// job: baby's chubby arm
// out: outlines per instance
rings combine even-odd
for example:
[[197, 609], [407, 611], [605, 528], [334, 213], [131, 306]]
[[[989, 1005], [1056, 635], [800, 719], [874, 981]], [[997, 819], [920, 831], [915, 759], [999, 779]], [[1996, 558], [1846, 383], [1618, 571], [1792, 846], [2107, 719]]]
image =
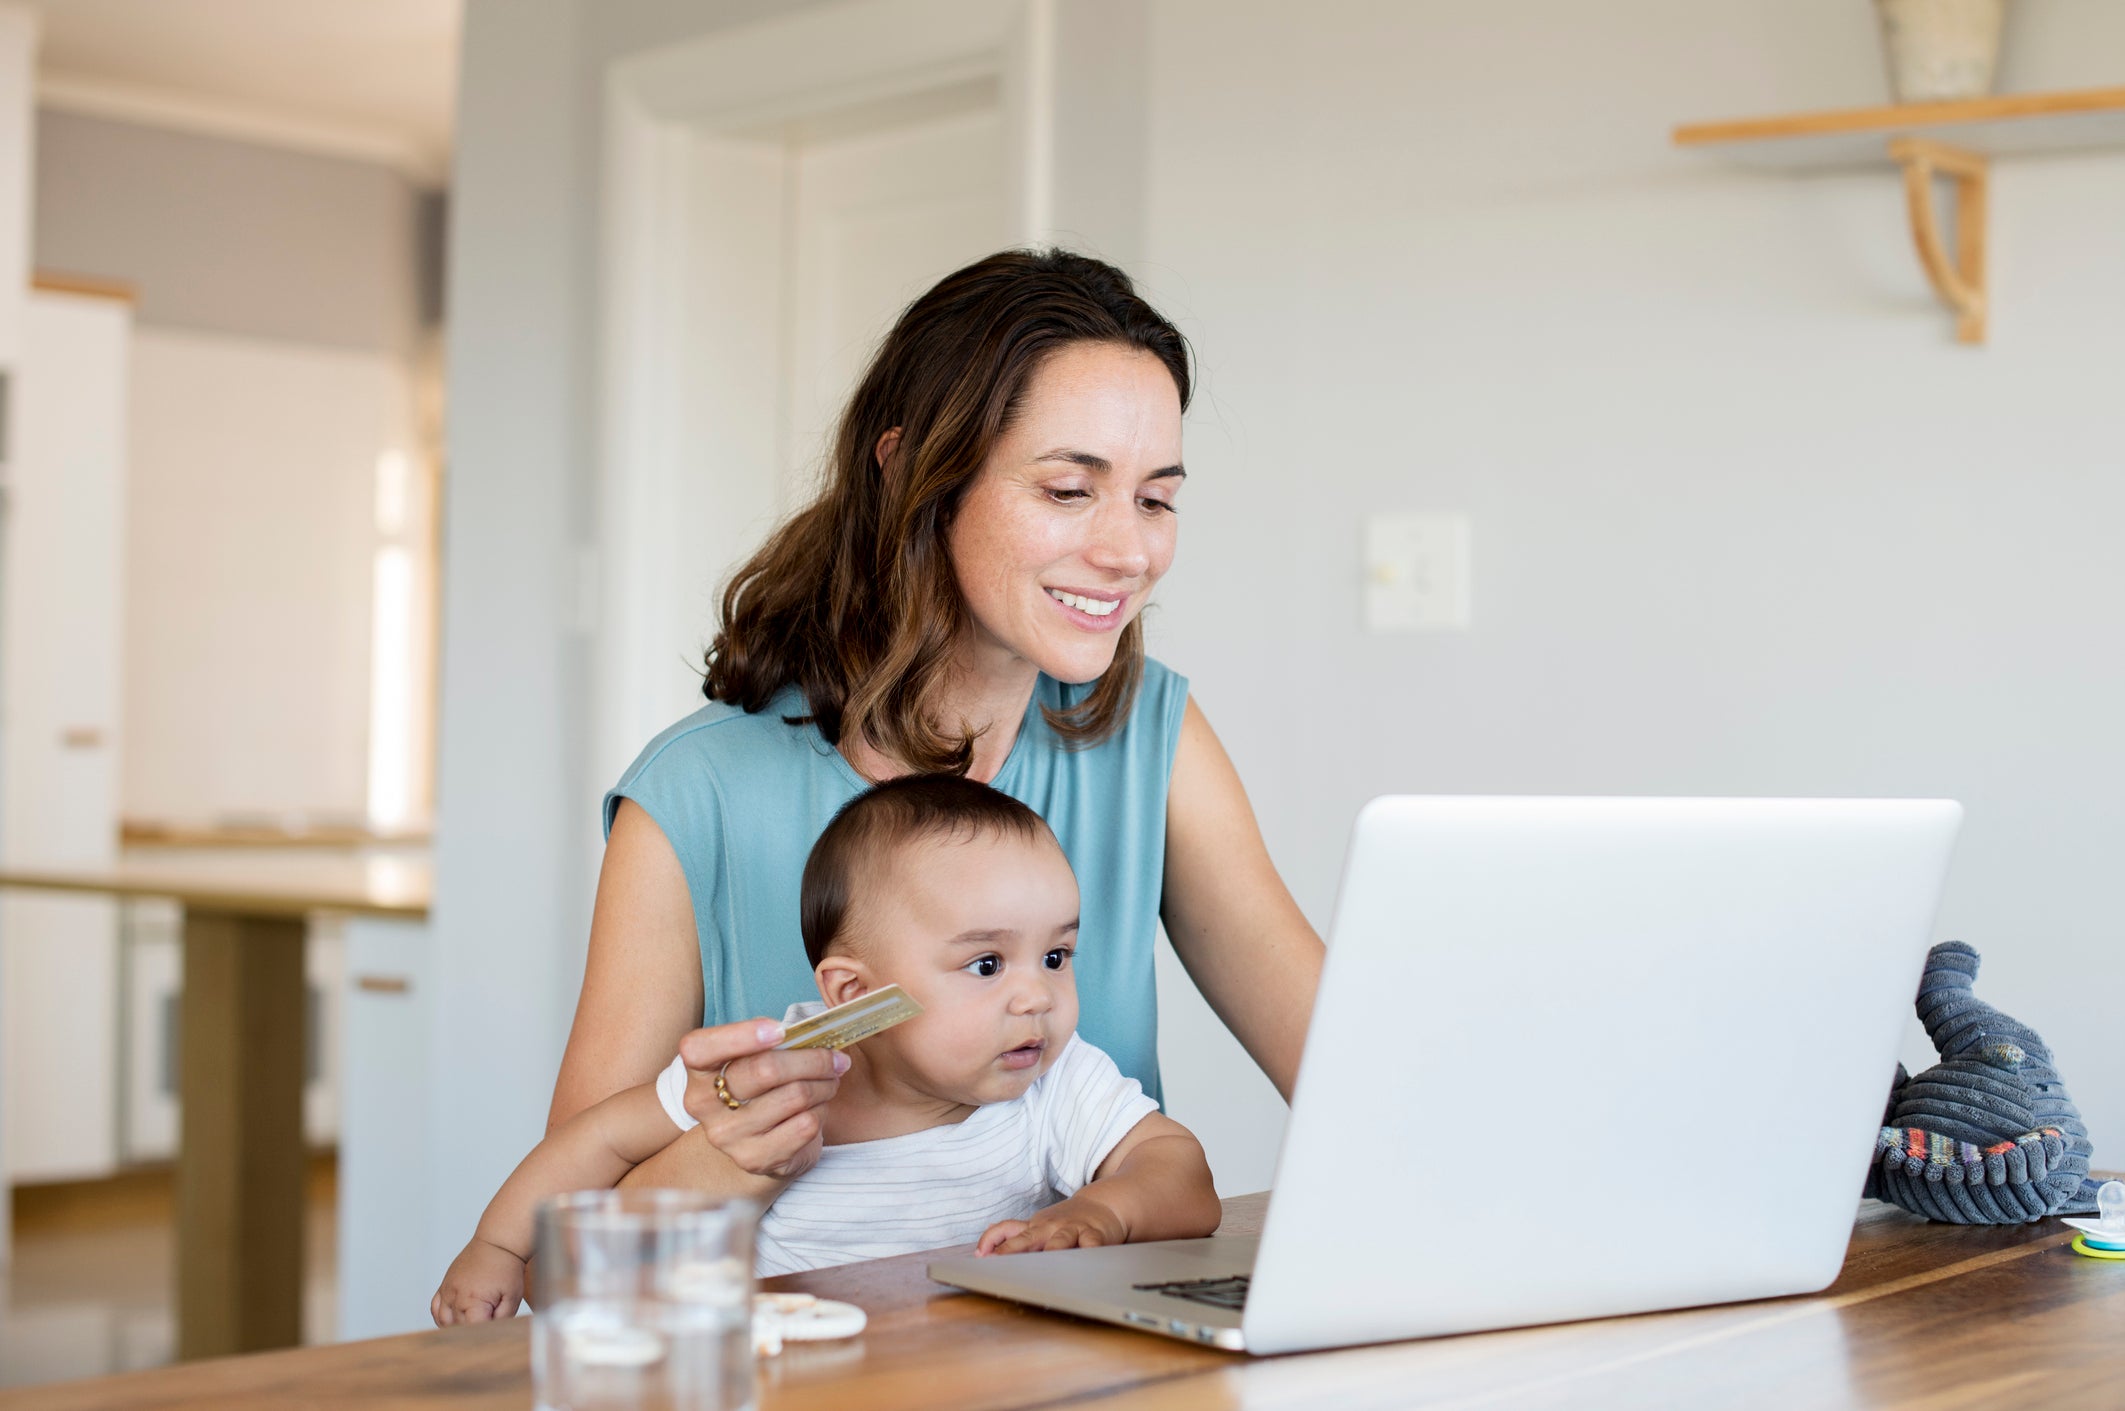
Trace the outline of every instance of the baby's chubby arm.
[[586, 1109], [549, 1133], [516, 1168], [487, 1207], [471, 1241], [451, 1265], [430, 1305], [437, 1326], [513, 1316], [524, 1293], [525, 1266], [531, 1255], [537, 1206], [543, 1199], [562, 1192], [613, 1187], [628, 1171], [682, 1136], [659, 1102], [653, 1083], [624, 1090]]
[[1186, 1127], [1161, 1114], [1151, 1113], [1130, 1130], [1101, 1163], [1093, 1180], [1067, 1199], [1041, 1211], [1028, 1221], [1010, 1220], [991, 1226], [981, 1237], [975, 1253], [983, 1255], [1207, 1236], [1215, 1231], [1223, 1216], [1202, 1147]]

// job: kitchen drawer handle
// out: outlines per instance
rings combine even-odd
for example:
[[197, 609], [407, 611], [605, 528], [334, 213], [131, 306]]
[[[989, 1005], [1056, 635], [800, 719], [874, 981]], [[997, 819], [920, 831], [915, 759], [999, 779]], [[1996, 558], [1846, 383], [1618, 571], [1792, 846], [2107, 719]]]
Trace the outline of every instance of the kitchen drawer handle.
[[402, 976], [372, 975], [361, 975], [354, 979], [354, 987], [361, 992], [381, 994], [405, 994], [410, 992], [411, 986], [410, 980]]
[[106, 741], [105, 733], [101, 728], [90, 726], [75, 726], [63, 729], [60, 734], [60, 743], [63, 748], [71, 750], [101, 749]]

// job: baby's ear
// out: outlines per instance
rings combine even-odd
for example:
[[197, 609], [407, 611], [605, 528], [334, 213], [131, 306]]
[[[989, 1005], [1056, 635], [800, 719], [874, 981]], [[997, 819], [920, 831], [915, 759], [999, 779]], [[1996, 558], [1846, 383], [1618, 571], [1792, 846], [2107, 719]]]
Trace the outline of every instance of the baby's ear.
[[854, 956], [836, 953], [824, 957], [815, 969], [815, 979], [822, 999], [831, 1007], [861, 997], [875, 986], [866, 966]]

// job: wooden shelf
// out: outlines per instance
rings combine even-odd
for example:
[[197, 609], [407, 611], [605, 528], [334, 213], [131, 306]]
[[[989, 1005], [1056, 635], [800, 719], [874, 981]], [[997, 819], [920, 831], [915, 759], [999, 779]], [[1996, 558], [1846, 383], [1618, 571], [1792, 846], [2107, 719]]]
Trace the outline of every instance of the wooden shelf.
[[1681, 125], [1673, 131], [1676, 146], [1716, 149], [1720, 157], [1751, 165], [1797, 170], [1883, 166], [1889, 163], [1887, 139], [1900, 135], [1920, 136], [1987, 157], [2125, 147], [2125, 86], [2064, 92], [2002, 95], [1958, 101], [1882, 106]]
[[139, 296], [135, 285], [124, 281], [60, 271], [38, 270], [32, 275], [31, 286], [35, 291], [101, 298], [137, 305]]
[[[1677, 146], [1711, 151], [1741, 164], [1796, 172], [1893, 166], [1902, 170], [1914, 243], [1925, 273], [1943, 304], [1955, 315], [1957, 341], [1975, 345], [1985, 342], [1988, 312], [1986, 249], [1990, 159], [1997, 156], [2125, 148], [2125, 87], [2121, 87], [1840, 110], [1678, 126], [1672, 136]], [[1934, 196], [1935, 181], [1943, 178], [1952, 184], [1957, 212], [1952, 241], [1942, 227]]]

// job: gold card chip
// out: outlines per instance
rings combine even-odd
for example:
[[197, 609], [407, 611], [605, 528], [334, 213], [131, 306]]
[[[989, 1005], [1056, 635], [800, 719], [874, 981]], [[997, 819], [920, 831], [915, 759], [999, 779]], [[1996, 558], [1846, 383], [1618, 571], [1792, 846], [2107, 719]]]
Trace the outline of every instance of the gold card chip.
[[895, 983], [788, 1026], [778, 1049], [843, 1049], [923, 1013], [923, 1008]]

